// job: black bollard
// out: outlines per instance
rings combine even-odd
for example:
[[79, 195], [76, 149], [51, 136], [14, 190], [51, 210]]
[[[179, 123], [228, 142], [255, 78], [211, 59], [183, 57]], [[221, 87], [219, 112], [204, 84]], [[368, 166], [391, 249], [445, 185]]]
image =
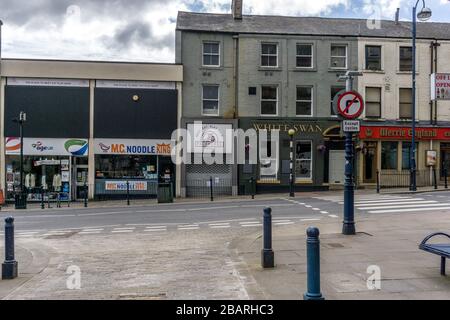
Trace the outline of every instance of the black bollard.
[[210, 199], [212, 203], [214, 201], [213, 186], [213, 179], [214, 178], [210, 177]]
[[267, 207], [264, 211], [263, 234], [263, 247], [261, 255], [261, 260], [262, 268], [274, 268], [274, 253], [272, 247], [272, 209]]
[[445, 189], [448, 189], [448, 172], [446, 168], [444, 170], [444, 177]]
[[320, 288], [320, 250], [319, 229], [314, 227], [310, 227], [307, 231], [307, 284], [308, 288], [306, 293], [304, 295], [304, 300], [324, 300]]
[[128, 180], [127, 183], [127, 205], [130, 206], [130, 185]]
[[45, 204], [44, 200], [45, 194], [43, 187], [41, 190], [41, 209], [45, 210], [43, 209], [45, 209]]
[[87, 208], [88, 206], [88, 188], [86, 182], [84, 182], [83, 191], [84, 189], [84, 207]]
[[250, 180], [252, 197], [253, 201], [255, 199], [255, 195], [256, 191], [254, 178], [252, 177]]
[[380, 184], [380, 173], [378, 169], [376, 173], [377, 175], [377, 192], [379, 195], [381, 187]]
[[14, 245], [14, 218], [10, 217], [5, 219], [5, 260], [2, 266], [2, 279], [5, 280], [13, 279], [17, 278], [18, 274], [18, 264], [15, 260]]
[[437, 176], [436, 169], [437, 168], [433, 167], [433, 173], [434, 185], [434, 189], [438, 189], [438, 185]]

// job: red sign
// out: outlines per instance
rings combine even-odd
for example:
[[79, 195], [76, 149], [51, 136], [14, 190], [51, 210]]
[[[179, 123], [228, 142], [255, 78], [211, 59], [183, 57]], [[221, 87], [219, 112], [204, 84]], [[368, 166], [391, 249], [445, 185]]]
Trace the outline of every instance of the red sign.
[[[368, 139], [391, 140], [411, 140], [412, 136], [412, 127], [382, 126], [361, 126], [360, 139]], [[424, 127], [416, 128], [416, 133], [415, 135], [417, 140], [450, 140], [450, 128], [434, 128], [430, 127], [428, 128]]]
[[355, 119], [359, 117], [363, 113], [364, 107], [364, 102], [362, 96], [358, 92], [354, 91], [350, 91], [342, 94], [340, 96], [337, 103], [337, 110], [339, 115], [346, 119]]

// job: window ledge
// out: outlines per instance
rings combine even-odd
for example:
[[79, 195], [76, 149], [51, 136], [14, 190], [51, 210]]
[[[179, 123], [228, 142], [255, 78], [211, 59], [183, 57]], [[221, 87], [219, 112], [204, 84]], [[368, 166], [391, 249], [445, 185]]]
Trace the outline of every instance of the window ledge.
[[289, 71], [294, 72], [316, 72], [318, 71], [316, 67], [311, 68], [305, 67], [297, 67], [292, 69]]
[[268, 72], [271, 71], [282, 71], [282, 68], [280, 67], [264, 67], [260, 66], [258, 69], [258, 71]]
[[[411, 71], [397, 71], [396, 73], [399, 75], [411, 75], [414, 73]], [[416, 71], [416, 75], [419, 75], [419, 73], [420, 72]]]
[[281, 184], [281, 181], [279, 180], [259, 180], [258, 179], [257, 184]]
[[222, 70], [225, 68], [222, 66], [202, 66], [201, 65], [200, 70], [209, 70], [207, 71], [214, 70]]
[[328, 72], [345, 72], [349, 70], [348, 68], [333, 68], [329, 67]]
[[384, 122], [387, 120], [384, 118], [370, 118], [370, 117], [368, 118], [366, 117], [362, 119], [365, 121], [380, 122]]
[[383, 70], [374, 70], [367, 69], [363, 70], [364, 73], [368, 73], [381, 74], [385, 74], [385, 71]]

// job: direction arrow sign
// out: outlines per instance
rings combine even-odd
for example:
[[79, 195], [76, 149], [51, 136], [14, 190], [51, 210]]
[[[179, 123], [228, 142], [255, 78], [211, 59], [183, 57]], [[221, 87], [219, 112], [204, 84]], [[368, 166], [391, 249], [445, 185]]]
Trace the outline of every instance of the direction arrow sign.
[[355, 119], [359, 117], [363, 113], [364, 107], [364, 102], [362, 96], [358, 92], [354, 91], [350, 91], [344, 93], [340, 95], [337, 104], [337, 111], [340, 116], [346, 119]]

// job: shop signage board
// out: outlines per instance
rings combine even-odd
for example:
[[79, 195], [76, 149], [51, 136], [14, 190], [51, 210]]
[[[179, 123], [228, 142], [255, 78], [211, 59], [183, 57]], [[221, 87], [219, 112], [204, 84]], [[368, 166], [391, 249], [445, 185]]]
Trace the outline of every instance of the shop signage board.
[[89, 80], [69, 79], [62, 79], [28, 78], [7, 78], [7, 85], [14, 86], [27, 86], [50, 87], [82, 87], [89, 88]]
[[435, 73], [431, 75], [431, 99], [434, 100], [450, 100], [450, 75], [448, 72], [447, 74], [443, 73]]
[[[108, 191], [127, 191], [127, 181], [106, 181], [105, 184], [105, 190]], [[148, 186], [146, 181], [129, 181], [129, 190], [132, 191], [146, 191], [148, 190]]]
[[362, 97], [358, 92], [354, 91], [348, 91], [341, 94], [338, 98], [336, 107], [337, 107], [336, 113], [341, 117], [345, 119], [352, 120], [357, 118], [363, 113], [364, 107], [364, 101]]
[[[410, 141], [412, 136], [412, 131], [411, 127], [383, 126], [362, 126], [361, 131], [359, 137], [361, 139], [371, 139], [394, 140], [406, 140]], [[416, 140], [450, 140], [450, 128], [417, 127], [416, 128]]]
[[[191, 141], [188, 141], [188, 152], [193, 153], [209, 153], [214, 152], [217, 154], [231, 154], [233, 147], [232, 139], [233, 133], [231, 124], [217, 124], [195, 123], [193, 124], [188, 124], [187, 129], [191, 136]], [[230, 143], [226, 143], [226, 141], [230, 141]]]
[[[46, 138], [41, 139], [37, 138], [24, 138], [24, 144], [23, 149], [24, 155], [37, 156], [87, 156], [88, 152], [89, 144], [87, 139], [68, 139]], [[5, 139], [5, 147], [7, 155], [19, 155], [20, 153], [21, 145], [20, 138], [16, 137], [9, 137]]]
[[175, 82], [167, 82], [145, 81], [129, 81], [123, 80], [125, 81], [103, 80], [96, 80], [96, 88], [119, 88], [124, 89], [128, 88], [137, 89], [150, 89], [171, 90], [175, 90], [176, 86]]
[[171, 140], [150, 140], [128, 139], [95, 139], [94, 144], [95, 145], [94, 150], [95, 154], [120, 155], [161, 155], [170, 156], [173, 148], [174, 144]]
[[344, 120], [342, 123], [343, 132], [355, 133], [359, 133], [360, 131], [360, 121], [358, 120]]

